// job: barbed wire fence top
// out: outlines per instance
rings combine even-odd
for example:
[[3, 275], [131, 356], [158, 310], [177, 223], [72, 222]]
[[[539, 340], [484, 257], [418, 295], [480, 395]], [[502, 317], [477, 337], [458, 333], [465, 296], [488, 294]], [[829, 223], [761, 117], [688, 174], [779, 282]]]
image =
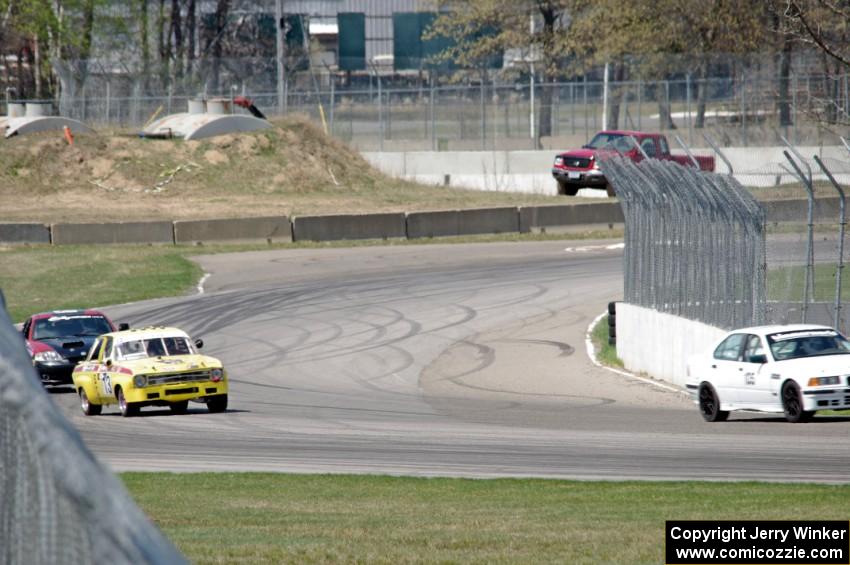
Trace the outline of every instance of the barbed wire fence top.
[[34, 372], [21, 336], [9, 319], [0, 293], [0, 563], [37, 565], [105, 563], [114, 564], [179, 564], [187, 562], [135, 504], [120, 481], [92, 455], [78, 433], [50, 399]]
[[731, 176], [704, 172], [668, 161], [646, 160], [635, 163], [612, 152], [601, 152], [600, 167], [618, 195], [625, 216], [624, 295], [626, 302], [727, 329], [762, 324], [766, 322], [766, 219], [764, 207]]

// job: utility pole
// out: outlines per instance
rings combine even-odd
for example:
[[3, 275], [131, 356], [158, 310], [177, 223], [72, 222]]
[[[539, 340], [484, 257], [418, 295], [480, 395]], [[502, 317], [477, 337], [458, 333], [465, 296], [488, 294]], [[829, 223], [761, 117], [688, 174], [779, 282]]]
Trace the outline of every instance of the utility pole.
[[530, 127], [530, 137], [532, 141], [532, 147], [537, 150], [537, 143], [535, 133], [535, 70], [534, 66], [535, 52], [535, 46], [533, 41], [535, 29], [533, 12], [530, 16], [530, 35], [532, 38], [532, 43], [529, 50], [530, 91], [529, 117]]
[[285, 55], [285, 24], [283, 14], [283, 0], [276, 0], [275, 4], [276, 30], [277, 87], [278, 109], [278, 114], [284, 114], [286, 101], [284, 92], [285, 76], [284, 77], [285, 69], [284, 65]]
[[606, 62], [604, 70], [603, 85], [603, 97], [602, 120], [602, 129], [603, 131], [608, 129], [608, 102], [609, 80], [609, 63]]

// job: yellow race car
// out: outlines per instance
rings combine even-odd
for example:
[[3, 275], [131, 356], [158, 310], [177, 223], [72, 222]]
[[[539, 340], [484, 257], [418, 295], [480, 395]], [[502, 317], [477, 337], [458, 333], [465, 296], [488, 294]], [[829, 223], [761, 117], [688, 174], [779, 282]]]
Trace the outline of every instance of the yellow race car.
[[197, 350], [203, 346], [202, 340], [191, 341], [188, 335], [180, 329], [165, 327], [150, 327], [103, 334], [94, 342], [85, 360], [76, 366], [73, 373], [73, 383], [79, 397], [82, 410], [86, 415], [99, 415], [104, 405], [117, 404], [123, 417], [136, 415], [143, 406], [167, 406], [175, 413], [185, 413], [190, 400], [205, 403], [210, 412], [222, 412], [226, 410], [228, 401], [227, 375], [220, 361], [215, 358], [199, 354]]

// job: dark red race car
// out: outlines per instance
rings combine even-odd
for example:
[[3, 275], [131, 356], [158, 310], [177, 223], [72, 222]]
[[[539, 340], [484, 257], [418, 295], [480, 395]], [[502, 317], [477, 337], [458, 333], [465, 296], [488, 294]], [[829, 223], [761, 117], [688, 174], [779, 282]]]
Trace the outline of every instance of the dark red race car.
[[72, 383], [72, 372], [77, 363], [84, 359], [95, 339], [102, 334], [130, 328], [128, 324], [117, 326], [104, 314], [96, 310], [65, 310], [36, 314], [32, 316], [23, 323], [22, 332], [26, 340], [26, 346], [32, 358], [33, 364], [43, 384], [48, 385], [60, 385]]

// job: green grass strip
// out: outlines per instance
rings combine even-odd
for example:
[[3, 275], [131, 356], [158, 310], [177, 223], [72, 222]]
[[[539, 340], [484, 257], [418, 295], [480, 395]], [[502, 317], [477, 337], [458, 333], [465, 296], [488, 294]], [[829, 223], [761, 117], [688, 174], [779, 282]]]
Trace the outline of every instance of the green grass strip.
[[201, 275], [200, 267], [184, 258], [185, 251], [171, 247], [145, 246], [40, 246], [8, 248], [0, 252], [0, 286], [4, 293], [10, 315], [14, 321], [20, 321], [33, 313], [47, 310], [92, 307], [129, 302], [179, 294], [188, 290]]
[[[768, 299], [783, 301], [802, 301], [806, 272], [806, 265], [801, 266], [779, 267], [768, 271], [767, 278]], [[814, 300], [832, 302], [835, 298], [837, 263], [826, 263], [814, 265]], [[843, 270], [841, 295], [842, 301], [850, 300], [850, 270], [846, 266]]]
[[593, 327], [591, 331], [591, 341], [596, 353], [598, 361], [604, 365], [611, 367], [624, 368], [623, 362], [617, 355], [616, 346], [609, 343], [609, 327], [607, 314], [599, 320]]
[[121, 476], [137, 503], [194, 564], [233, 563], [257, 564], [350, 562], [355, 563], [606, 563], [653, 564], [664, 563], [664, 520], [791, 520], [846, 520], [850, 486], [687, 482], [587, 482], [527, 479], [505, 480], [433, 479], [346, 475], [336, 476], [245, 473], [195, 474], [126, 473]]

